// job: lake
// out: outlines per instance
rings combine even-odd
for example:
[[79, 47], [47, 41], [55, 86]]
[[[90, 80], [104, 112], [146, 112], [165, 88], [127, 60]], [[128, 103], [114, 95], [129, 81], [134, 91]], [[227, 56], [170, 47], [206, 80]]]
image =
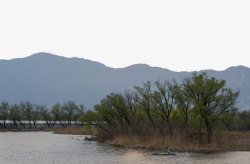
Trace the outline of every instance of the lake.
[[199, 153], [179, 153], [175, 156], [157, 156], [151, 155], [153, 152], [146, 151], [134, 150], [123, 148], [118, 148], [102, 143], [91, 141], [84, 141], [84, 136], [80, 135], [68, 135], [54, 134], [51, 132], [0, 132], [0, 163], [11, 164], [30, 164], [28, 163], [37, 164], [87, 164], [93, 164], [114, 163], [130, 164], [134, 163], [145, 164], [175, 163], [179, 164], [186, 163], [206, 163], [233, 164], [238, 163], [242, 164], [246, 163], [250, 163], [250, 152], [227, 152], [203, 154]]

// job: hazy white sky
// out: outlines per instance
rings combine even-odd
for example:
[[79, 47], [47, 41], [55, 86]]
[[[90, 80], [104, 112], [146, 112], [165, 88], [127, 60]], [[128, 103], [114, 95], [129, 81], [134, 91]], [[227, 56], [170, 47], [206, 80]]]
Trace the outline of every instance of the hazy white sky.
[[146, 63], [152, 66], [158, 66], [178, 71], [190, 70], [211, 69], [221, 70], [234, 65], [244, 65], [250, 67], [250, 0], [153, 0], [71, 0], [0, 0], [0, 59], [8, 59], [20, 57], [25, 57], [37, 52], [48, 52], [63, 56], [72, 57], [79, 57], [101, 62], [108, 66], [115, 67], [123, 67], [137, 63]]

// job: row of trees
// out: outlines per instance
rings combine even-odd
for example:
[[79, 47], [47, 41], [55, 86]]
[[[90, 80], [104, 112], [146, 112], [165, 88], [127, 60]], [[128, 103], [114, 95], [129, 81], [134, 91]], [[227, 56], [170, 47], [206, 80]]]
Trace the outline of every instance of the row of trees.
[[50, 108], [45, 105], [39, 105], [33, 104], [29, 102], [23, 102], [25, 103], [11, 105], [7, 102], [2, 102], [0, 105], [0, 128], [7, 128], [7, 126], [6, 121], [9, 120], [13, 123], [9, 124], [13, 127], [11, 128], [16, 128], [20, 127], [25, 128], [25, 124], [21, 121], [26, 120], [27, 120], [30, 128], [33, 127], [37, 128], [37, 121], [40, 120], [44, 120], [46, 123], [47, 127], [52, 128], [53, 128], [57, 121], [58, 122], [59, 122], [62, 127], [71, 127], [74, 122], [76, 126], [79, 119], [84, 113], [85, 109], [84, 110], [84, 105], [78, 105], [74, 102], [73, 101], [69, 101], [63, 105], [59, 104], [55, 104]]
[[6, 120], [11, 120], [14, 128], [25, 127], [21, 120], [28, 120], [29, 127], [36, 127], [37, 120], [45, 120], [47, 127], [53, 128], [57, 121], [63, 127], [71, 127], [73, 123], [76, 126], [79, 122], [87, 124], [96, 124], [105, 136], [111, 138], [116, 135], [133, 135], [142, 136], [149, 135], [162, 136], [178, 134], [185, 136], [199, 136], [200, 141], [206, 136], [207, 141], [210, 142], [214, 129], [250, 129], [250, 111], [239, 112], [235, 106], [239, 92], [234, 92], [229, 88], [225, 87], [226, 81], [216, 79], [213, 77], [209, 77], [204, 73], [199, 74], [195, 73], [192, 77], [184, 79], [181, 84], [174, 81], [164, 81], [166, 82], [157, 81], [153, 84], [150, 82], [146, 82], [141, 86], [135, 86], [133, 91], [126, 91], [123, 93], [112, 93], [106, 96], [99, 104], [95, 106], [95, 110], [84, 111], [84, 105], [78, 105], [72, 101], [63, 104], [56, 104], [49, 108], [44, 105], [36, 105], [29, 102], [18, 104], [10, 105], [6, 102], [0, 103], [0, 128], [6, 128]]
[[136, 86], [134, 91], [127, 91], [124, 93], [112, 93], [106, 96], [106, 98], [102, 100], [100, 104], [95, 106], [95, 114], [99, 121], [98, 125], [107, 136], [111, 137], [115, 135], [168, 135], [172, 135], [176, 133], [184, 135], [199, 134], [201, 140], [205, 133], [208, 143], [211, 139], [214, 129], [220, 126], [231, 126], [230, 122], [236, 114], [237, 110], [234, 106], [238, 97], [239, 93], [225, 87], [225, 81], [216, 79], [212, 77], [208, 77], [205, 73], [200, 74], [194, 74], [192, 77], [184, 79], [182, 83], [179, 84], [173, 80], [172, 82], [168, 81], [164, 82], [156, 81], [153, 86], [151, 82], [144, 82], [142, 86]]

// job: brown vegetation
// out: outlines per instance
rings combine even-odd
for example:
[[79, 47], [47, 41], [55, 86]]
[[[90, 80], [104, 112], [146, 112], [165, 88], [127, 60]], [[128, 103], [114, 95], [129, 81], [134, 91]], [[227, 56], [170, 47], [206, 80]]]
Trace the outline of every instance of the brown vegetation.
[[54, 133], [57, 134], [64, 134], [79, 135], [94, 135], [95, 133], [95, 129], [86, 127], [87, 128], [81, 128], [71, 127], [69, 128], [58, 128], [54, 130]]
[[210, 143], [201, 143], [196, 141], [195, 136], [189, 136], [189, 138], [184, 137], [176, 135], [163, 137], [161, 136], [115, 136], [112, 140], [106, 141], [112, 145], [139, 149], [150, 149], [167, 148], [174, 151], [183, 152], [197, 151], [201, 152], [206, 151], [204, 152], [221, 151], [250, 151], [250, 131], [228, 131], [226, 132], [219, 132], [214, 135]]
[[15, 128], [7, 128], [5, 129], [0, 129], [0, 132], [27, 132], [42, 131], [53, 131], [56, 129], [42, 128], [17, 128], [19, 129]]
[[89, 127], [83, 127], [85, 128], [77, 127], [69, 127], [65, 128], [31, 128], [15, 129], [0, 129], [0, 132], [32, 132], [37, 131], [50, 132], [54, 132], [56, 134], [62, 134], [79, 135], [95, 135], [96, 133], [96, 132], [95, 128]]

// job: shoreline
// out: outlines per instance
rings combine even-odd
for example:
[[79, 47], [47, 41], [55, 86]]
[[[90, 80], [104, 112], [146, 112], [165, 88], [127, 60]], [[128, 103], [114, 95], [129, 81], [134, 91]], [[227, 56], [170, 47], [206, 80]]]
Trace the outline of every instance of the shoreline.
[[0, 129], [0, 133], [3, 132], [53, 132], [55, 134], [60, 134], [77, 135], [92, 135], [92, 133], [91, 129], [82, 128], [74, 127], [68, 127], [66, 128], [32, 128], [16, 129]]
[[[157, 150], [161, 148], [166, 148], [172, 151], [177, 152], [183, 152], [206, 153], [224, 152], [235, 151], [250, 151], [250, 131], [232, 131], [226, 132], [220, 140], [215, 140], [209, 144], [204, 144], [194, 143], [186, 141], [180, 141], [174, 137], [171, 139], [167, 137], [166, 138], [158, 137], [148, 137], [148, 138], [132, 136], [117, 136], [110, 140], [101, 140], [97, 137], [94, 137], [96, 142], [101, 142], [117, 147], [122, 148], [126, 148], [140, 150], [152, 151]], [[17, 129], [0, 129], [0, 133], [3, 132], [53, 132], [53, 134], [78, 135], [89, 135], [96, 136], [96, 130], [93, 128], [90, 129], [86, 128], [80, 128], [73, 127], [69, 128], [41, 128], [33, 129], [35, 128]], [[223, 140], [223, 142], [220, 141]]]
[[134, 149], [149, 150], [157, 150], [163, 148], [169, 149], [169, 150], [177, 152], [186, 152], [207, 153], [231, 151], [250, 151], [250, 131], [231, 131], [229, 132], [224, 132], [222, 135], [219, 139], [215, 138], [212, 142], [208, 144], [204, 143], [202, 144], [198, 142], [193, 142], [187, 139], [181, 139], [183, 140], [173, 137], [174, 138], [164, 137], [166, 138], [158, 137], [148, 137], [122, 136], [116, 136], [111, 140], [103, 141], [109, 144], [114, 146]]
[[0, 129], [0, 132], [37, 132], [39, 131], [44, 132], [49, 131], [53, 131], [56, 129], [51, 129], [47, 128], [49, 129], [45, 128], [31, 128], [17, 129], [10, 129], [6, 128], [8, 129]]

